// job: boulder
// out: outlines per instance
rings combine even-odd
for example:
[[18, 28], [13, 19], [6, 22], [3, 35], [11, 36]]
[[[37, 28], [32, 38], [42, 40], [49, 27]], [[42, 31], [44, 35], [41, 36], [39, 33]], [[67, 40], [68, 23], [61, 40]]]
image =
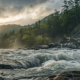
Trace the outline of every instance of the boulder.
[[53, 48], [58, 46], [58, 44], [56, 43], [51, 43], [47, 46], [49, 46], [49, 48]]
[[80, 80], [80, 71], [69, 71], [71, 72], [67, 72], [61, 73], [63, 74], [49, 76], [49, 77], [42, 80]]

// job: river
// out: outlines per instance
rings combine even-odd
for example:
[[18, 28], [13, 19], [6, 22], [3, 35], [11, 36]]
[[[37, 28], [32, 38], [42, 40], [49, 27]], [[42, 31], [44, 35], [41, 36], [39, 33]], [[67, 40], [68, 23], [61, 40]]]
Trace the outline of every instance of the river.
[[10, 66], [14, 68], [15, 69], [0, 69], [0, 77], [4, 78], [6, 80], [41, 80], [51, 75], [58, 74], [59, 74], [65, 71], [78, 70], [80, 70], [80, 50], [78, 49], [69, 49], [65, 48], [67, 49], [63, 48], [62, 49], [58, 48], [60, 49], [56, 48], [53, 48], [49, 49], [45, 49], [35, 50], [31, 50], [15, 49], [0, 49], [0, 64], [10, 65]]

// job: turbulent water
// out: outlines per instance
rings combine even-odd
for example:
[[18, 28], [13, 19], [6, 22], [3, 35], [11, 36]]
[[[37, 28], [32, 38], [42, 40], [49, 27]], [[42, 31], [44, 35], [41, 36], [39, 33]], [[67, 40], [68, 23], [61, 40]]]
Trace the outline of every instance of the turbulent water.
[[41, 80], [51, 75], [56, 74], [63, 73], [61, 72], [75, 70], [80, 70], [80, 50], [78, 49], [57, 49], [57, 48], [55, 49], [51, 48], [53, 49], [49, 49], [33, 50], [29, 50], [15, 49], [5, 50], [7, 49], [3, 50], [1, 48], [0, 53], [0, 64], [10, 65], [10, 66], [14, 68], [15, 69], [0, 69], [0, 77], [4, 78], [6, 80]]

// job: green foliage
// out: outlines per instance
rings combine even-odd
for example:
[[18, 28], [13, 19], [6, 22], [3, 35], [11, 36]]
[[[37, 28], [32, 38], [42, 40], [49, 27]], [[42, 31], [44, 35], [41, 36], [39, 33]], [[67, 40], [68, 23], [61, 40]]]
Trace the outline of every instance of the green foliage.
[[[22, 28], [15, 32], [16, 31], [12, 31], [8, 33], [5, 33], [0, 40], [0, 48], [4, 48], [8, 47], [8, 48], [14, 45], [15, 44], [19, 43], [20, 44], [23, 46], [30, 46], [37, 45], [48, 44], [57, 36], [61, 37], [59, 36], [65, 37], [70, 36], [74, 34], [80, 30], [80, 8], [79, 4], [80, 5], [78, 1], [80, 1], [80, 0], [75, 0], [75, 2], [72, 0], [64, 0], [64, 3], [63, 8], [60, 12], [55, 9], [55, 10], [54, 14], [52, 14], [48, 16], [43, 19], [38, 21], [34, 24], [26, 26], [23, 26], [26, 28]], [[74, 5], [75, 3], [75, 7]]]
[[68, 37], [66, 36], [68, 35], [64, 34], [64, 38]]
[[22, 39], [24, 42], [24, 44], [28, 45], [26, 46], [31, 46], [35, 45], [35, 34], [28, 34], [30, 35], [25, 34]]
[[40, 35], [36, 37], [36, 45], [39, 45], [43, 44], [43, 39], [42, 35]]

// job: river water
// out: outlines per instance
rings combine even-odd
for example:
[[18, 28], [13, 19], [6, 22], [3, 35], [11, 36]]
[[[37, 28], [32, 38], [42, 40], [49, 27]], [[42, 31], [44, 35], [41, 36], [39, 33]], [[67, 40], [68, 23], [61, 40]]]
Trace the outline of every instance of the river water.
[[80, 70], [80, 50], [78, 49], [66, 49], [50, 48], [52, 49], [48, 49], [34, 50], [30, 50], [14, 49], [0, 49], [0, 64], [10, 65], [10, 66], [14, 68], [15, 69], [0, 69], [0, 77], [4, 78], [6, 80], [41, 80], [51, 75], [58, 74], [59, 74], [65, 71], [78, 70]]

